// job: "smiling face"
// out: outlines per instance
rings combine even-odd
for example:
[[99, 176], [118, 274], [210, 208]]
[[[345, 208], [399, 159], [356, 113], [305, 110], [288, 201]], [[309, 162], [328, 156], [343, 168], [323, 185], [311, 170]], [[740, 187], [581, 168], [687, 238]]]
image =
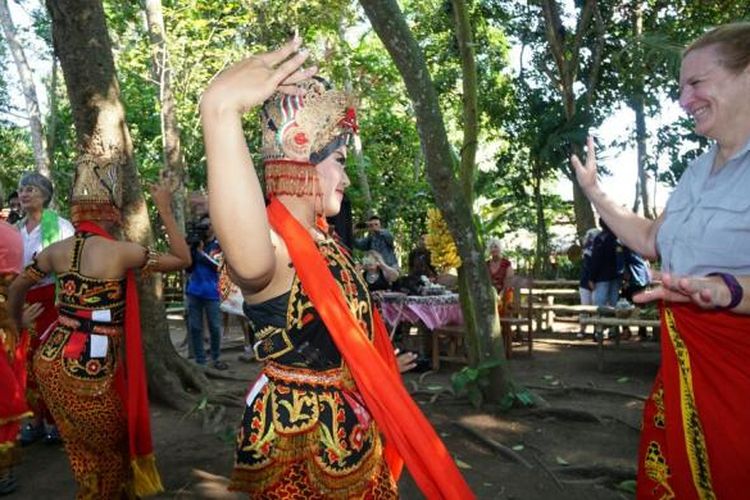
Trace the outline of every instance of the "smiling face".
[[32, 214], [37, 213], [42, 211], [46, 200], [43, 192], [38, 187], [31, 185], [20, 186], [18, 190], [20, 205], [25, 212]]
[[684, 58], [682, 62], [680, 78], [680, 106], [693, 118], [695, 125], [695, 132], [704, 136], [721, 141], [731, 136], [735, 131], [747, 129], [748, 112], [750, 112], [750, 98], [750, 68], [735, 74], [721, 64], [722, 53], [719, 46], [715, 44], [690, 51]]
[[335, 150], [327, 157], [315, 166], [317, 173], [321, 194], [323, 213], [326, 217], [333, 216], [339, 213], [345, 189], [351, 184], [345, 171], [346, 157], [347, 151], [345, 146], [341, 146]]

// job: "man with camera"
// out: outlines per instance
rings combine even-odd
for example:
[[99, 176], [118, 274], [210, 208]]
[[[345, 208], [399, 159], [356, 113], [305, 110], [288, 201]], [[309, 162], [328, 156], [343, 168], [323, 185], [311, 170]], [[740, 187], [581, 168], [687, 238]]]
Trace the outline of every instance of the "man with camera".
[[213, 231], [209, 217], [205, 216], [188, 224], [187, 233], [187, 241], [191, 248], [192, 264], [188, 271], [189, 275], [186, 291], [188, 306], [188, 320], [189, 338], [192, 343], [196, 362], [200, 365], [206, 365], [207, 362], [203, 339], [204, 315], [207, 321], [210, 334], [210, 353], [212, 360], [212, 365], [215, 369], [224, 370], [228, 368], [227, 364], [219, 359], [221, 347], [220, 302], [218, 285], [222, 254], [221, 249]]
[[[382, 228], [380, 218], [376, 215], [372, 215], [367, 219], [366, 227], [369, 233], [367, 236], [355, 239], [354, 243], [354, 247], [360, 250], [365, 251], [374, 250], [380, 254], [385, 264], [398, 270], [399, 268], [398, 261], [395, 254], [394, 241], [393, 235], [387, 230]], [[358, 225], [357, 229], [365, 229]]]

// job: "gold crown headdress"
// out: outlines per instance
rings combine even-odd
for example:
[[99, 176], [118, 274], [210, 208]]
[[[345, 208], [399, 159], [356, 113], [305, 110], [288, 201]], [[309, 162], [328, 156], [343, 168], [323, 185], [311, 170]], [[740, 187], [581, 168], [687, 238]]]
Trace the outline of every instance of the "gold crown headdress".
[[277, 92], [265, 102], [261, 112], [262, 130], [262, 150], [267, 194], [312, 195], [316, 190], [317, 179], [314, 166], [342, 145], [346, 144], [349, 138], [358, 131], [355, 109], [356, 101], [352, 94], [332, 89], [327, 81], [317, 76], [295, 84], [306, 92], [299, 96]]
[[119, 222], [121, 215], [122, 194], [121, 167], [124, 160], [121, 153], [102, 153], [98, 155], [83, 153], [76, 159], [76, 174], [71, 203], [71, 215], [74, 223], [86, 220]]

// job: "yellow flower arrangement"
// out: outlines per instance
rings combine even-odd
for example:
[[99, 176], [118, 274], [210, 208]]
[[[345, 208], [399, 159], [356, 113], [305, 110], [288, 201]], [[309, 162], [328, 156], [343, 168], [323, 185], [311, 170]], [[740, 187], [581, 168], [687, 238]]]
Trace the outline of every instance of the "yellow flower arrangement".
[[429, 208], [427, 215], [427, 227], [426, 246], [430, 250], [432, 266], [441, 271], [445, 271], [451, 268], [457, 268], [461, 266], [461, 260], [455, 242], [441, 213], [437, 208]]

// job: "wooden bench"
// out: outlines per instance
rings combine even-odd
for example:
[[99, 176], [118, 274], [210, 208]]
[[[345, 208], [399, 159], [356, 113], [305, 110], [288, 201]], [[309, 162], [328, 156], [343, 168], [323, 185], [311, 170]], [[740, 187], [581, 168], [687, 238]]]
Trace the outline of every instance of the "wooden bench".
[[[656, 319], [646, 319], [638, 317], [629, 318], [623, 318], [604, 316], [591, 316], [585, 317], [581, 316], [579, 321], [582, 326], [589, 325], [593, 325], [596, 327], [611, 327], [615, 326], [630, 327], [650, 327], [654, 330], [654, 335], [658, 337], [660, 326], [660, 321]], [[595, 334], [595, 338], [597, 342], [597, 365], [599, 371], [603, 371], [604, 365], [604, 341], [603, 334]], [[619, 347], [620, 339], [619, 333], [614, 339], [616, 347]]]
[[512, 346], [513, 337], [518, 337], [522, 338], [525, 332], [529, 357], [533, 352], [533, 336], [534, 332], [533, 323], [535, 318], [533, 308], [534, 300], [534, 281], [530, 278], [517, 275], [511, 279], [511, 285], [514, 291], [512, 301], [506, 305], [504, 313], [500, 315], [499, 320], [501, 328], [505, 350], [506, 358], [511, 358], [513, 353]]
[[[451, 362], [468, 363], [468, 359], [465, 354], [464, 338], [465, 334], [465, 328], [461, 325], [448, 325], [437, 328], [432, 331], [432, 371], [439, 371], [441, 361]], [[441, 341], [445, 342], [447, 348], [446, 350], [447, 354], [441, 354]]]

